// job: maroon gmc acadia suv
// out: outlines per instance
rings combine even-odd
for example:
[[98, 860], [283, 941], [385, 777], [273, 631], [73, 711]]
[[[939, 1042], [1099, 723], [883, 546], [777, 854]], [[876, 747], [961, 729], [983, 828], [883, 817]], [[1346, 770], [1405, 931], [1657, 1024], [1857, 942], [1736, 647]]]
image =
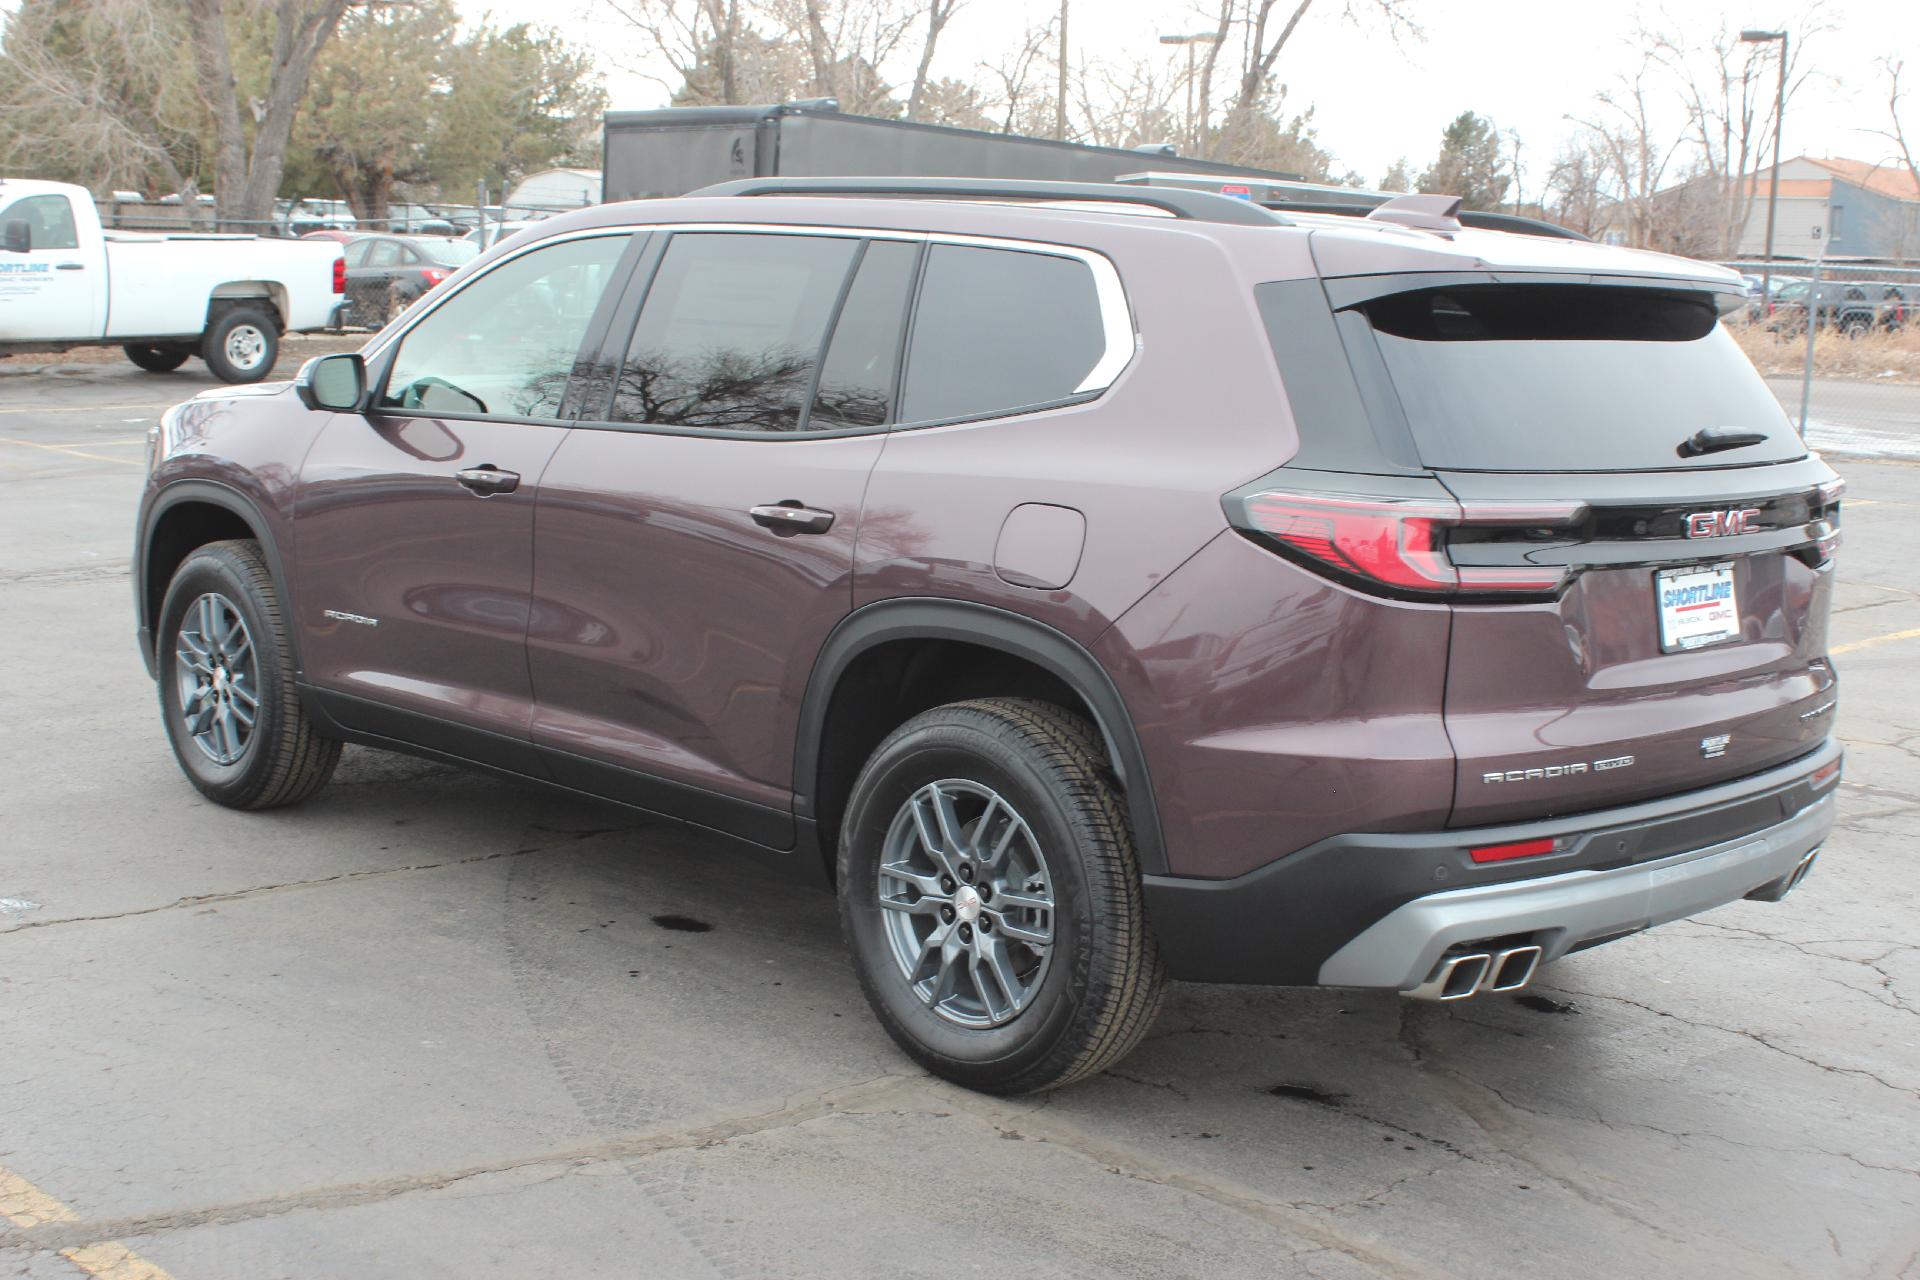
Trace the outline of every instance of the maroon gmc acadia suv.
[[1803, 443], [1717, 318], [1746, 304], [1739, 276], [1711, 265], [1569, 240], [1461, 227], [1446, 197], [1400, 197], [1365, 217], [1279, 212], [1205, 191], [979, 180], [793, 179], [732, 183], [683, 198], [600, 206], [541, 221], [465, 266], [356, 354], [318, 357], [291, 383], [213, 389], [165, 414], [154, 438], [134, 560], [140, 642], [178, 761], [201, 792], [236, 809], [293, 804], [325, 784], [346, 741], [460, 762], [681, 818], [835, 887], [853, 961], [876, 1014], [905, 1051], [938, 1075], [996, 1093], [1044, 1089], [1102, 1070], [1140, 1041], [1170, 980], [1374, 988], [1445, 1001], [1524, 988], [1543, 962], [1742, 897], [1778, 900], [1805, 875], [1831, 825], [1840, 760], [1827, 629], [1841, 482]]

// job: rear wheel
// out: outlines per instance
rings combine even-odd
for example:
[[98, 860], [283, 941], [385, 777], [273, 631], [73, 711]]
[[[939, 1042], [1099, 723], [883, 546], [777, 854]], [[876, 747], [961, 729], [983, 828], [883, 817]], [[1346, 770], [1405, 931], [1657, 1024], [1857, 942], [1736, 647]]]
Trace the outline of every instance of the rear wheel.
[[263, 307], [247, 303], [221, 311], [203, 338], [202, 355], [209, 368], [224, 382], [238, 384], [262, 380], [270, 373], [277, 359], [279, 327], [274, 315]]
[[1050, 703], [986, 698], [935, 708], [904, 724], [875, 751], [855, 785], [844, 824], [838, 866], [840, 913], [863, 988], [879, 1019], [900, 1046], [928, 1070], [967, 1087], [1005, 1095], [1053, 1088], [1099, 1072], [1129, 1053], [1152, 1024], [1166, 983], [1156, 946], [1146, 926], [1140, 879], [1124, 805], [1108, 768], [1099, 736], [1084, 719]]
[[164, 723], [178, 762], [194, 785], [216, 803], [236, 809], [264, 809], [301, 802], [330, 779], [342, 745], [320, 736], [308, 718], [291, 683], [292, 661], [275, 586], [257, 542], [235, 540], [210, 543], [191, 552], [173, 577], [162, 605], [158, 624], [159, 694]]
[[178, 368], [189, 358], [191, 351], [187, 348], [172, 344], [125, 344], [122, 349], [130, 361], [143, 370], [155, 373], [170, 372]]

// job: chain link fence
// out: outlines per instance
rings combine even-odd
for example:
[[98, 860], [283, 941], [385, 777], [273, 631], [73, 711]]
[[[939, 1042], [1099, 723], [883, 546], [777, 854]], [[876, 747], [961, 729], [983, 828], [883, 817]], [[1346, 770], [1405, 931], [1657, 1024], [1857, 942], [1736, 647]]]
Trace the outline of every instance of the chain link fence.
[[1770, 292], [1761, 285], [1768, 264], [1748, 261], [1724, 264], [1750, 277], [1752, 300], [1744, 315], [1730, 318], [1729, 327], [1814, 448], [1836, 455], [1920, 460], [1920, 262], [1882, 264], [1820, 262], [1773, 262]]

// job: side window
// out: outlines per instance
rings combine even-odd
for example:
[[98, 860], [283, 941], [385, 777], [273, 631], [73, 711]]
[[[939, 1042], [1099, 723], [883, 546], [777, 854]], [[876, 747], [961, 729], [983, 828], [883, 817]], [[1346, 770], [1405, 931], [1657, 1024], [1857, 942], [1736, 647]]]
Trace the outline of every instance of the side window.
[[566, 241], [514, 257], [477, 278], [407, 331], [395, 354], [381, 402], [389, 408], [530, 418], [555, 418], [589, 324], [630, 238], [623, 234]]
[[797, 429], [830, 319], [859, 241], [851, 238], [748, 233], [684, 233], [673, 236], [654, 276], [617, 379], [612, 406], [614, 421], [714, 429], [783, 432]]
[[938, 244], [930, 246], [908, 355], [901, 417], [910, 423], [985, 416], [1072, 397], [1106, 352], [1106, 338], [1091, 268], [1078, 259], [1035, 252]]
[[388, 240], [378, 240], [371, 243], [365, 263], [367, 267], [382, 268], [398, 266], [401, 256], [400, 247], [396, 242]]
[[899, 241], [869, 241], [834, 327], [807, 425], [811, 429], [880, 426], [893, 420], [895, 379], [918, 246]]
[[364, 239], [348, 243], [343, 254], [346, 266], [350, 268], [356, 268], [364, 266], [370, 248], [373, 242]]
[[67, 197], [55, 194], [45, 194], [19, 199], [0, 212], [0, 223], [15, 220], [26, 220], [31, 228], [31, 246], [33, 250], [78, 249], [78, 235], [70, 203]]

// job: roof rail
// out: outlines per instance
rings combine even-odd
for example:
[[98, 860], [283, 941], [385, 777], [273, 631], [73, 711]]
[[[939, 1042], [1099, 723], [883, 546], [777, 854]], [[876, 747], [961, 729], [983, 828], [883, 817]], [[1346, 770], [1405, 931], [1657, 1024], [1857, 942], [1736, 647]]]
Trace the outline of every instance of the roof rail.
[[1458, 216], [1462, 202], [1462, 197], [1436, 194], [1409, 194], [1394, 197], [1374, 208], [1367, 216], [1369, 220], [1390, 222], [1422, 229], [1445, 231], [1457, 231], [1463, 228]]
[[1100, 202], [1152, 207], [1185, 219], [1215, 223], [1266, 226], [1291, 224], [1289, 219], [1250, 202], [1209, 192], [1155, 187], [1011, 179], [843, 177], [745, 178], [712, 185], [687, 193], [691, 197], [779, 195], [811, 195], [921, 197], [953, 197], [977, 200], [1012, 200]]

